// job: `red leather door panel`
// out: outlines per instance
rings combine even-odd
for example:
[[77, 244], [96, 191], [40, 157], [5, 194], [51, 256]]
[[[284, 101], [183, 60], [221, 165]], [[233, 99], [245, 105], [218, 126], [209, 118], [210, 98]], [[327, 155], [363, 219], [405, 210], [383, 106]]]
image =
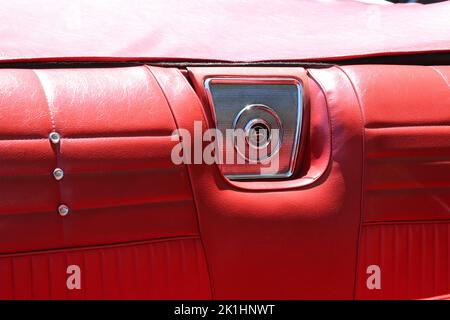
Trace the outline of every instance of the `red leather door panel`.
[[[353, 298], [360, 205], [360, 187], [362, 155], [362, 125], [360, 111], [349, 81], [338, 69], [312, 73], [324, 86], [325, 95], [310, 77], [311, 97], [311, 114], [319, 114], [328, 107], [328, 116], [315, 118], [308, 139], [314, 137], [324, 143], [328, 141], [321, 128], [332, 125], [332, 135], [331, 157], [326, 172], [316, 181], [306, 186], [283, 190], [248, 191], [237, 188], [224, 179], [216, 166], [200, 165], [188, 165], [199, 216], [200, 230], [205, 246], [210, 272], [213, 297], [219, 299], [240, 298], [270, 298], [274, 299], [313, 298]], [[201, 121], [207, 126], [204, 115], [205, 107], [179, 71], [159, 68], [151, 68], [165, 93], [179, 127], [193, 130], [193, 120]], [[264, 77], [271, 73], [270, 69], [261, 68], [252, 70], [238, 70], [234, 72], [250, 72]], [[220, 69], [214, 69], [211, 73], [220, 74]], [[192, 73], [206, 71], [193, 68]], [[285, 72], [295, 74], [295, 68]]]
[[[0, 70], [0, 196], [0, 298], [210, 298], [210, 293], [207, 270], [199, 235], [197, 218], [186, 168], [172, 164], [170, 153], [178, 137], [172, 135], [175, 123], [163, 93], [146, 66], [128, 68], [78, 69]], [[79, 263], [83, 274], [83, 285], [80, 292], [74, 293], [65, 287], [66, 269], [70, 263]], [[54, 130], [62, 136], [59, 144], [52, 144], [47, 137]], [[55, 168], [62, 168], [65, 176], [58, 182], [51, 174]], [[66, 204], [70, 210], [68, 216], [60, 216], [57, 209], [60, 204]]]
[[[450, 219], [450, 91], [448, 79], [450, 67], [398, 66], [350, 66], [342, 68], [353, 83], [363, 112], [365, 140], [363, 181], [362, 232], [357, 282], [357, 298], [382, 299], [424, 298], [450, 293], [449, 243], [448, 230]], [[368, 290], [366, 283], [368, 265], [379, 265], [382, 277], [381, 290]]]
[[[190, 68], [185, 75], [179, 69], [144, 66], [121, 68], [49, 69], [0, 69], [0, 294], [0, 298], [121, 298], [282, 299], [423, 298], [449, 294], [450, 154], [450, 124], [449, 67], [360, 65], [317, 69], [286, 68]], [[228, 181], [214, 164], [175, 165], [170, 158], [172, 147], [180, 141], [175, 128], [185, 128], [193, 134], [195, 120], [201, 122], [204, 130], [213, 126], [203, 88], [204, 77], [221, 74], [263, 77], [274, 75], [291, 76], [304, 81], [308, 110], [298, 176], [290, 180], [257, 182]], [[82, 287], [73, 292], [66, 287], [66, 268], [73, 263], [82, 268]], [[378, 265], [381, 271], [381, 289], [371, 290], [366, 285], [369, 265]], [[61, 133], [61, 141], [54, 145], [47, 138], [52, 130]], [[64, 178], [57, 182], [51, 174], [58, 167], [64, 170]], [[59, 204], [66, 204], [71, 211], [64, 217], [58, 214]]]
[[[203, 248], [198, 238], [180, 238], [170, 240], [146, 242], [111, 246], [83, 248], [26, 254], [9, 255], [0, 257], [0, 299], [194, 299], [209, 299], [210, 295], [207, 271], [204, 261]], [[66, 268], [70, 265], [78, 265], [81, 269], [81, 290], [68, 290], [66, 286]]]

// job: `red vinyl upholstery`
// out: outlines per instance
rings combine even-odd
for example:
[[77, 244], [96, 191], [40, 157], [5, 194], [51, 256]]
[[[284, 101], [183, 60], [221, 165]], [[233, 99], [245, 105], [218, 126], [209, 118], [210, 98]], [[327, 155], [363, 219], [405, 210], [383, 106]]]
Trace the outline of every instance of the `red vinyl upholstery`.
[[[364, 132], [365, 136], [362, 211], [362, 230], [357, 281], [357, 297], [366, 299], [379, 298], [391, 299], [424, 298], [450, 293], [449, 235], [450, 217], [450, 106], [449, 67], [397, 66], [351, 66], [342, 68], [353, 83], [364, 117]], [[366, 286], [366, 267], [373, 264], [381, 266], [382, 290], [368, 290]]]
[[[305, 186], [298, 186], [295, 181], [291, 181], [292, 189], [274, 190], [266, 187], [257, 191], [240, 190], [225, 180], [216, 166], [198, 165], [188, 165], [198, 210], [201, 234], [204, 241], [210, 272], [213, 297], [218, 299], [243, 298], [279, 299], [312, 298], [336, 298], [349, 299], [353, 297], [354, 279], [356, 264], [356, 250], [359, 226], [359, 203], [362, 156], [362, 122], [357, 102], [348, 80], [337, 69], [330, 72], [313, 72], [330, 86], [325, 89], [325, 95], [313, 80], [309, 78], [311, 90], [311, 111], [313, 124], [306, 138], [312, 144], [312, 137], [326, 143], [327, 137], [322, 128], [331, 124], [333, 136], [331, 150], [331, 155], [326, 172], [317, 180]], [[200, 101], [188, 83], [174, 87], [172, 83], [182, 83], [182, 74], [176, 70], [152, 68], [166, 95], [180, 127], [192, 129], [193, 120], [205, 121]], [[242, 69], [232, 71], [238, 73], [246, 72], [263, 77], [275, 71], [268, 68]], [[303, 68], [286, 71], [294, 76], [302, 74]], [[335, 83], [342, 83], [344, 87], [339, 92], [335, 87]], [[191, 68], [192, 73], [202, 73], [206, 70]], [[210, 72], [216, 75], [221, 73], [219, 69], [214, 69]], [[328, 106], [326, 117], [322, 112]]]
[[[71, 299], [110, 298], [289, 299], [306, 298], [370, 299], [425, 298], [447, 295], [450, 291], [450, 229], [450, 103], [449, 86], [450, 68], [440, 66], [355, 65], [323, 68], [190, 68], [183, 74], [179, 69], [145, 66], [116, 68], [0, 69], [0, 278], [0, 298]], [[174, 165], [170, 158], [171, 149], [179, 140], [175, 128], [194, 129], [194, 120], [201, 121], [203, 129], [214, 126], [203, 90], [203, 81], [207, 76], [223, 74], [266, 77], [272, 75], [297, 77], [305, 83], [308, 106], [303, 148], [297, 162], [301, 167], [294, 179], [274, 182], [229, 182], [214, 165]], [[80, 265], [82, 272], [81, 290], [66, 289], [66, 267], [72, 264]], [[379, 265], [381, 272], [381, 289], [369, 289], [366, 285], [368, 265]], [[61, 133], [61, 142], [53, 145], [47, 137], [52, 130]], [[64, 178], [57, 182], [51, 174], [56, 167], [64, 169]], [[70, 207], [69, 215], [62, 217], [57, 213], [60, 203]]]
[[[117, 258], [124, 266], [115, 277], [125, 286], [120, 293], [117, 297], [178, 297], [209, 298], [209, 286], [203, 251], [199, 237], [198, 224], [190, 186], [185, 166], [175, 166], [170, 159], [171, 148], [176, 142], [171, 137], [175, 122], [162, 92], [148, 68], [143, 67], [96, 69], [0, 70], [0, 183], [0, 297], [43, 297], [60, 298], [71, 297], [58, 280], [65, 272], [64, 264], [86, 258], [84, 287], [77, 297], [116, 297], [114, 292], [102, 291], [96, 286], [102, 283], [96, 278], [105, 272], [112, 282], [109, 263], [115, 265]], [[54, 146], [47, 137], [52, 130], [61, 134], [61, 142]], [[167, 239], [168, 243], [148, 244], [145, 248], [132, 242]], [[54, 180], [52, 173], [56, 166], [64, 170], [64, 178], [60, 181]], [[63, 218], [57, 213], [60, 203], [70, 207], [70, 213]], [[128, 242], [125, 248], [86, 248]], [[142, 265], [137, 254], [155, 254], [149, 261]], [[49, 282], [52, 288], [32, 285], [31, 281]], [[75, 248], [55, 253], [45, 250]], [[183, 273], [188, 270], [193, 270], [192, 279]], [[136, 275], [132, 266], [145, 271]], [[143, 284], [151, 286], [149, 290], [140, 288]], [[13, 254], [33, 251], [22, 256]], [[171, 280], [157, 280], [168, 276]], [[184, 241], [182, 237], [194, 237]]]
[[[84, 248], [28, 254], [4, 256], [0, 257], [0, 299], [194, 299], [210, 299], [208, 272], [205, 263], [203, 249], [201, 242], [198, 238], [180, 238], [171, 240], [147, 242], [101, 247]], [[81, 269], [81, 290], [67, 290], [66, 283], [67, 276], [66, 269], [68, 265], [78, 265]]]

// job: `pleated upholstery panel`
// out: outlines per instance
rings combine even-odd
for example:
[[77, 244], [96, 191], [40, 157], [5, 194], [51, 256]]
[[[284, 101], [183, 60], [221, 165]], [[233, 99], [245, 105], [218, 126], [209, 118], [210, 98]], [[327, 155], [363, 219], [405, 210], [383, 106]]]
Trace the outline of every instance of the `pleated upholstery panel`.
[[[405, 223], [378, 225], [369, 225], [364, 227], [361, 240], [361, 249], [358, 270], [357, 297], [361, 299], [419, 299], [448, 294], [450, 290], [450, 277], [449, 273], [450, 263], [450, 222], [440, 223]], [[381, 272], [381, 290], [369, 290], [365, 284], [368, 277], [367, 267], [371, 265], [379, 265]]]
[[[147, 242], [123, 245], [77, 249], [52, 252], [46, 252], [12, 255], [0, 257], [0, 299], [210, 299], [210, 290], [207, 270], [201, 241], [197, 238], [185, 238], [162, 241]], [[78, 265], [81, 270], [81, 290], [68, 290], [66, 283], [69, 276], [66, 272], [69, 265]]]
[[[199, 236], [198, 223], [188, 175], [184, 165], [177, 166], [171, 160], [171, 151], [179, 138], [174, 132], [176, 126], [169, 106], [158, 84], [146, 66], [118, 68], [46, 69], [0, 69], [0, 208], [0, 298], [8, 299], [123, 298], [155, 299], [172, 298], [209, 298], [208, 272]], [[82, 289], [69, 291], [66, 287], [66, 268], [73, 263], [80, 266], [82, 277]], [[57, 131], [61, 137], [59, 144], [52, 144], [48, 137], [51, 131]], [[64, 178], [57, 182], [52, 173], [56, 167], [64, 171]], [[57, 207], [62, 204], [68, 205], [70, 213], [61, 217]], [[151, 242], [160, 239], [178, 239], [187, 237], [191, 239]]]
[[[362, 227], [359, 254], [356, 297], [366, 299], [391, 299], [426, 298], [450, 293], [449, 281], [450, 277], [449, 251], [450, 195], [450, 88], [449, 84], [450, 66], [379, 66], [351, 66], [342, 68], [353, 82], [360, 102], [365, 128], [362, 216]], [[381, 289], [368, 289], [366, 283], [368, 277], [367, 268], [371, 265], [379, 265], [381, 274]]]
[[[0, 118], [5, 119], [0, 126], [0, 253], [10, 253], [147, 240], [157, 238], [198, 235], [197, 219], [186, 167], [173, 165], [170, 155], [178, 137], [173, 134], [176, 126], [168, 104], [157, 82], [145, 66], [124, 68], [43, 69], [0, 69]], [[60, 143], [53, 145], [47, 137], [53, 130], [61, 135]], [[57, 182], [51, 174], [56, 167], [64, 170], [64, 178]], [[60, 204], [68, 205], [70, 213], [62, 218], [57, 211]]]
[[[366, 129], [365, 135], [366, 143], [364, 212], [366, 222], [388, 221], [411, 221], [441, 219], [450, 219], [450, 114], [449, 116], [449, 125], [400, 127], [370, 129]], [[450, 97], [448, 103], [450, 109]], [[443, 102], [442, 107], [446, 106]]]

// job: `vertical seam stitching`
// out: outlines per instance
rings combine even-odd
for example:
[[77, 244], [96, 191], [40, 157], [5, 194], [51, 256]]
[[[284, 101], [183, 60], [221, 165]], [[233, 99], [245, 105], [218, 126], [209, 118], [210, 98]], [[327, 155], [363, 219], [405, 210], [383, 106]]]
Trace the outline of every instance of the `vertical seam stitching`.
[[361, 194], [360, 205], [360, 220], [358, 228], [358, 239], [356, 256], [355, 267], [354, 288], [353, 293], [353, 297], [355, 301], [357, 296], [358, 278], [359, 272], [361, 271], [359, 267], [359, 262], [361, 250], [361, 242], [363, 230], [364, 202], [364, 193], [365, 171], [365, 116], [360, 97], [356, 90], [355, 86], [353, 82], [345, 70], [340, 66], [336, 65], [335, 67], [339, 70], [345, 75], [349, 82], [352, 88], [354, 94], [358, 103], [359, 108], [360, 112], [359, 112], [362, 128], [361, 135], [362, 133], [362, 156], [361, 158], [362, 162], [361, 183], [360, 190]]
[[[211, 295], [211, 299], [214, 300], [214, 293], [211, 275], [211, 270], [202, 236], [200, 221], [199, 212], [195, 195], [193, 187], [193, 180], [188, 166], [184, 163], [184, 167], [187, 173], [189, 181], [189, 185], [191, 190], [192, 198], [193, 203], [196, 214], [196, 218], [199, 235], [199, 239], [202, 245], [204, 257], [207, 269], [209, 284], [209, 290]], [[176, 128], [180, 130], [179, 125], [174, 112], [172, 108], [171, 104], [158, 79], [151, 69], [149, 65], [143, 65], [148, 72], [153, 78], [156, 82], [166, 101], [175, 123]], [[202, 108], [203, 108], [203, 103], [199, 102]], [[176, 69], [178, 72], [180, 70]]]

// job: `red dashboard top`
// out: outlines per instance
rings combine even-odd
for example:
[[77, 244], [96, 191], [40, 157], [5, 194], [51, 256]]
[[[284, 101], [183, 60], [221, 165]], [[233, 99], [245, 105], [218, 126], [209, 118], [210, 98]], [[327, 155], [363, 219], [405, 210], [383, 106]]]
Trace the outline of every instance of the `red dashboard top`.
[[135, 0], [117, 1], [102, 0], [94, 1], [81, 0], [75, 1], [47, 0], [46, 4], [21, 1], [3, 1], [0, 8], [0, 61], [65, 60], [172, 60], [259, 61], [294, 60], [324, 60], [385, 55], [450, 51], [450, 1], [431, 5], [404, 4], [373, 5], [350, 1], [332, 2], [325, 0], [315, 2], [292, 0], [283, 1], [263, 0], [236, 1], [208, 0], [194, 1], [172, 0], [144, 1]]

